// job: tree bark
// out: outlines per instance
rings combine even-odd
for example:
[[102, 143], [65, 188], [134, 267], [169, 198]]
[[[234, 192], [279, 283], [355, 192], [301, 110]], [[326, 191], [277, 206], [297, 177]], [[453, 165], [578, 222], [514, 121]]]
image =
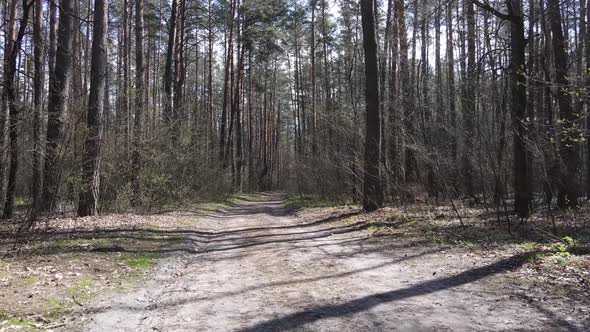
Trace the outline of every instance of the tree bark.
[[[14, 38], [6, 44], [10, 47], [5, 50], [8, 55], [5, 69], [4, 70], [3, 91], [2, 102], [7, 103], [9, 114], [8, 130], [9, 142], [9, 169], [3, 218], [9, 219], [13, 217], [15, 201], [18, 166], [18, 137], [19, 107], [16, 103], [15, 76], [17, 69], [17, 59], [26, 30], [30, 10], [35, 1], [32, 0], [22, 0], [22, 16], [18, 32], [15, 36], [11, 33], [15, 30], [10, 31], [9, 37]], [[10, 23], [11, 29], [15, 29], [16, 6], [11, 6]]]
[[579, 116], [575, 112], [572, 104], [571, 87], [568, 77], [568, 56], [563, 32], [559, 0], [547, 0], [547, 13], [550, 19], [550, 24], [553, 37], [553, 46], [555, 73], [555, 82], [558, 90], [556, 96], [560, 111], [561, 127], [559, 138], [559, 146], [561, 161], [561, 167], [558, 198], [558, 204], [559, 208], [577, 207], [579, 194], [578, 185], [578, 171], [579, 167], [578, 144], [580, 133], [578, 126]]
[[[87, 135], [85, 139], [82, 167], [82, 190], [79, 198], [78, 215], [82, 217], [87, 216], [95, 216], [98, 212], [98, 205], [100, 182], [101, 140], [103, 125], [104, 94], [107, 59], [108, 6], [105, 0], [95, 0], [93, 20], [94, 24], [92, 36], [92, 54], [90, 74], [91, 78], [90, 85], [90, 90], [87, 113], [86, 128]], [[136, 0], [138, 4], [142, 0]]]
[[471, 0], [464, 0], [465, 16], [467, 24], [467, 65], [466, 82], [463, 93], [464, 114], [463, 115], [463, 134], [466, 139], [464, 141], [464, 148], [461, 165], [465, 194], [470, 197], [474, 197], [475, 193], [473, 179], [474, 168], [472, 158], [475, 138], [474, 136], [475, 118], [476, 96], [475, 92], [477, 75], [476, 68], [475, 19], [474, 8]]
[[211, 0], [209, 0], [208, 3], [208, 68], [207, 95], [207, 103], [208, 125], [207, 129], [208, 131], [207, 139], [208, 141], [208, 156], [211, 157], [214, 145], [215, 139], [215, 118], [213, 108], [213, 90], [212, 86], [213, 76], [213, 36], [212, 15]]
[[175, 73], [173, 73], [173, 63], [175, 46], [177, 5], [177, 0], [172, 0], [172, 6], [169, 27], [169, 31], [166, 58], [165, 62], [164, 83], [164, 111], [163, 109], [165, 123], [170, 126], [175, 120], [175, 114], [172, 103], [173, 101], [173, 94], [172, 90], [175, 79]]
[[[237, 31], [238, 37], [238, 43], [237, 48], [238, 52], [237, 74], [233, 106], [235, 115], [236, 129], [236, 154], [235, 177], [235, 187], [238, 192], [242, 192], [243, 186], [242, 176], [243, 166], [243, 133], [242, 129], [243, 107], [242, 99], [244, 67], [244, 61], [246, 46], [242, 38], [243, 31], [247, 28], [240, 28], [243, 20], [245, 25], [245, 18], [240, 19], [241, 15], [241, 11], [238, 9]], [[240, 1], [238, 0], [237, 5], [240, 9]]]
[[50, 9], [49, 18], [49, 38], [48, 61], [48, 78], [50, 82], [54, 73], [55, 65], [55, 59], [57, 47], [57, 27], [58, 23], [57, 16], [57, 5], [55, 1], [51, 1], [49, 4], [49, 11]]
[[[587, 111], [590, 111], [590, 0], [587, 0], [586, 7], [586, 22], [585, 47], [586, 69], [586, 103]], [[586, 137], [587, 143], [587, 198], [590, 199], [590, 138]], [[587, 128], [590, 128], [590, 116], [587, 116]]]
[[403, 121], [405, 146], [404, 157], [404, 177], [406, 182], [412, 182], [416, 180], [416, 158], [412, 140], [414, 139], [415, 129], [414, 125], [415, 115], [415, 103], [413, 86], [411, 80], [411, 71], [409, 57], [408, 53], [409, 47], [405, 17], [405, 5], [403, 0], [395, 0], [395, 14], [399, 31], [400, 57], [400, 84], [401, 100], [400, 104], [403, 108]]
[[455, 69], [454, 46], [453, 18], [452, 11], [452, 5], [449, 3], [446, 10], [447, 42], [447, 62], [448, 80], [447, 84], [449, 93], [448, 97], [450, 126], [449, 133], [447, 136], [450, 140], [451, 163], [457, 162], [457, 143], [456, 134], [454, 131], [456, 128], [456, 118], [457, 116], [456, 111], [455, 88]]
[[531, 154], [527, 147], [528, 137], [527, 108], [527, 85], [525, 61], [525, 57], [526, 41], [524, 31], [524, 18], [522, 12], [522, 5], [521, 0], [507, 0], [508, 14], [510, 18], [511, 33], [510, 72], [511, 100], [511, 108], [513, 132], [513, 154], [514, 158], [513, 165], [515, 199], [514, 204], [515, 211], [519, 217], [524, 218], [529, 217], [531, 194], [529, 169], [530, 171]]
[[380, 150], [381, 137], [379, 107], [379, 76], [376, 35], [375, 28], [375, 9], [373, 0], [361, 0], [361, 9], [363, 33], [363, 43], [365, 54], [365, 65], [366, 85], [365, 89], [366, 103], [365, 159], [364, 174], [364, 188], [363, 207], [365, 211], [373, 211], [379, 208], [383, 205], [383, 192], [380, 175]]
[[49, 82], [48, 111], [48, 118], [47, 133], [45, 155], [45, 167], [42, 197], [42, 205], [41, 209], [46, 212], [51, 212], [55, 205], [60, 185], [61, 171], [60, 167], [63, 150], [63, 128], [64, 124], [63, 119], [66, 109], [66, 101], [68, 98], [68, 86], [71, 74], [72, 38], [72, 17], [73, 11], [72, 0], [60, 0], [60, 10], [54, 73]]
[[41, 141], [43, 118], [43, 102], [42, 98], [44, 83], [44, 49], [45, 47], [43, 35], [43, 7], [42, 0], [35, 0], [33, 33], [34, 37], [34, 61], [35, 65], [34, 80], [34, 108], [33, 131], [33, 142], [34, 146], [32, 160], [32, 171], [31, 194], [33, 210], [36, 210], [40, 203], [42, 187], [42, 154]]
[[224, 72], [224, 82], [223, 99], [221, 119], [220, 130], [219, 160], [224, 168], [227, 166], [226, 143], [226, 137], [227, 115], [231, 102], [231, 79], [230, 79], [233, 54], [233, 39], [235, 8], [235, 0], [231, 0], [230, 3], [229, 16], [227, 26], [229, 29], [227, 50], [225, 67]]
[[174, 65], [175, 69], [174, 94], [174, 100], [173, 104], [177, 118], [182, 119], [186, 117], [183, 92], [185, 80], [186, 80], [186, 70], [184, 50], [185, 48], [185, 34], [186, 0], [180, 0], [177, 13], [177, 29], [175, 47], [175, 61]]
[[124, 144], [126, 153], [129, 153], [129, 145], [130, 129], [129, 122], [130, 114], [129, 87], [130, 55], [129, 55], [131, 46], [130, 43], [130, 32], [131, 0], [123, 0], [123, 36], [121, 54], [122, 52], [123, 80], [122, 86], [121, 107], [118, 111], [117, 115], [118, 121], [118, 129], [123, 130]]
[[[7, 115], [9, 115], [9, 105], [7, 101], [8, 95], [8, 86], [3, 86], [0, 104], [0, 207], [6, 203], [6, 193], [5, 189], [6, 177], [6, 170], [5, 153], [7, 148], [6, 143], [6, 130], [9, 129], [6, 125]], [[5, 17], [8, 16], [5, 24], [7, 25], [6, 29], [4, 46], [3, 81], [10, 76], [9, 69], [10, 71], [11, 51], [16, 38], [16, 15], [18, 0], [11, 0], [5, 3], [4, 13]]]
[[315, 50], [316, 52], [315, 33], [315, 14], [316, 4], [317, 0], [310, 0], [311, 12], [311, 21], [310, 26], [311, 34], [310, 51], [311, 71], [310, 75], [311, 83], [311, 101], [312, 123], [312, 153], [314, 157], [317, 157], [318, 151], [318, 127], [316, 103], [316, 62], [315, 64], [316, 57]]
[[133, 205], [139, 204], [141, 193], [140, 179], [141, 163], [141, 145], [143, 132], [142, 131], [144, 107], [144, 71], [143, 28], [144, 23], [143, 16], [143, 0], [135, 0], [135, 37], [136, 41], [135, 48], [136, 76], [135, 81], [136, 85], [135, 94], [135, 108], [133, 132], [132, 157], [131, 163], [132, 175]]

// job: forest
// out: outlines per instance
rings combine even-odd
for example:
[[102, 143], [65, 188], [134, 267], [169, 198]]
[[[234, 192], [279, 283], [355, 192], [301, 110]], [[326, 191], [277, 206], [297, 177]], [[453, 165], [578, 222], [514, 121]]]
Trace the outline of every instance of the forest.
[[[359, 331], [363, 330], [512, 329], [581, 331], [590, 328], [590, 129], [590, 0], [0, 0], [0, 97], [0, 284], [9, 296], [0, 295], [0, 330], [41, 328], [90, 331], [183, 330], [187, 329], [257, 331], [301, 329]], [[205, 295], [169, 295], [164, 288], [188, 289], [195, 283]], [[523, 305], [530, 320], [521, 319], [513, 312]], [[407, 303], [415, 315], [400, 311], [398, 302]], [[399, 315], [409, 325], [399, 325], [390, 315]], [[221, 297], [231, 297], [232, 305], [225, 307]], [[495, 308], [490, 302], [511, 299]], [[211, 286], [226, 293], [206, 293]], [[240, 302], [247, 302], [248, 312], [241, 312]], [[140, 316], [128, 318], [126, 309]]]
[[[2, 11], [4, 48], [2, 105], [0, 194], [4, 218], [11, 219], [18, 207], [27, 207], [33, 216], [76, 209], [80, 216], [222, 196], [230, 193], [275, 190], [362, 201], [367, 169], [379, 184], [374, 205], [421, 197], [433, 201], [461, 198], [492, 205], [525, 218], [542, 206], [561, 209], [580, 206], [590, 188], [590, 144], [586, 139], [589, 68], [586, 4], [582, 1], [513, 2], [445, 1], [378, 1], [373, 24], [376, 42], [370, 51], [377, 56], [377, 71], [366, 69], [360, 8], [357, 1], [195, 1], [128, 1], [97, 4], [87, 1], [47, 2], [6, 0]], [[378, 94], [376, 104], [366, 101], [365, 90]]]

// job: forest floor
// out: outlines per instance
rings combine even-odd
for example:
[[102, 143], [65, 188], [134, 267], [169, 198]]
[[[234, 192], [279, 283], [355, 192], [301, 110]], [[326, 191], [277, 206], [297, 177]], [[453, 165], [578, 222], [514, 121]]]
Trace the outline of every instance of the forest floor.
[[[286, 200], [281, 194], [268, 193], [243, 196], [224, 205], [209, 205], [148, 215], [116, 215], [92, 218], [50, 220], [43, 235], [26, 240], [18, 255], [9, 253], [0, 260], [0, 330], [41, 329], [95, 331], [268, 331], [280, 330], [347, 331], [548, 330], [585, 331], [590, 329], [590, 261], [587, 244], [572, 239], [544, 242], [529, 236], [519, 236], [464, 218], [465, 228], [453, 217], [452, 207], [424, 210], [386, 208], [367, 215], [354, 206], [303, 208], [305, 200]], [[0, 248], [8, 249], [9, 241], [0, 242]]]

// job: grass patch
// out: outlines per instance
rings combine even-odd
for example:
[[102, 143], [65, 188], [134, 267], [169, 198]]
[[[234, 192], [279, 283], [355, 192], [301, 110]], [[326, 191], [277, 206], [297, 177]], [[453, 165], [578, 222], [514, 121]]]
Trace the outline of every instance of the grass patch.
[[375, 223], [373, 223], [369, 225], [368, 230], [371, 232], [377, 232], [383, 230], [387, 229], [386, 228], [384, 225]]
[[31, 276], [24, 279], [20, 280], [16, 283], [18, 286], [29, 286], [35, 284], [39, 279], [39, 278], [35, 276]]
[[569, 236], [567, 236], [562, 238], [560, 242], [557, 242], [550, 245], [546, 250], [550, 252], [554, 256], [560, 258], [566, 258], [575, 255], [579, 256], [586, 255], [590, 254], [590, 247], [587, 245], [582, 245], [579, 241]]
[[78, 283], [78, 285], [68, 288], [67, 292], [70, 297], [75, 298], [79, 302], [86, 302], [92, 300], [95, 295], [94, 287], [95, 289], [95, 283], [93, 279], [89, 278], [85, 278]]
[[526, 242], [519, 244], [517, 247], [525, 251], [535, 251], [539, 249], [539, 243], [535, 242]]
[[150, 268], [155, 265], [156, 257], [157, 259], [156, 255], [152, 254], [142, 254], [144, 255], [139, 255], [131, 257], [126, 259], [126, 264], [131, 268], [135, 270], [145, 270]]
[[103, 247], [107, 247], [112, 245], [116, 242], [112, 239], [104, 239], [84, 238], [79, 239], [61, 239], [53, 241], [53, 247], [63, 249], [67, 248], [84, 247], [92, 248]]
[[47, 304], [48, 315], [50, 318], [55, 319], [61, 317], [67, 313], [71, 308], [73, 304], [73, 302], [69, 302], [64, 301], [54, 298], [48, 298], [47, 300], [48, 306]]
[[29, 319], [10, 318], [3, 321], [0, 325], [0, 326], [5, 327], [13, 327], [22, 328], [33, 327], [34, 321]]
[[549, 258], [553, 258], [556, 263], [562, 266], [565, 266], [569, 264], [571, 258], [575, 256], [581, 256], [590, 254], [590, 248], [586, 245], [580, 245], [579, 242], [572, 238], [573, 237], [566, 236], [558, 242], [549, 243], [531, 242], [525, 242], [517, 245], [517, 248], [531, 253], [527, 256], [527, 263], [534, 263], [546, 257]]
[[504, 243], [514, 241], [516, 238], [505, 230], [497, 227], [484, 227], [480, 225], [467, 225], [463, 227], [456, 223], [449, 223], [445, 221], [434, 220], [429, 217], [415, 216], [405, 216], [397, 212], [392, 212], [370, 222], [368, 229], [372, 232], [378, 235], [384, 235], [401, 236], [438, 245], [457, 245], [465, 247], [476, 247], [480, 245]]
[[94, 280], [90, 278], [87, 278], [79, 282], [79, 287], [84, 288], [90, 288], [94, 287]]

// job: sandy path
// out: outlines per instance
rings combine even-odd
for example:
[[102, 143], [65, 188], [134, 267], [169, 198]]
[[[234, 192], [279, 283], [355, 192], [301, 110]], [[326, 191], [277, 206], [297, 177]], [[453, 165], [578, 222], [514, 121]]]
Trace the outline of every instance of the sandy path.
[[486, 261], [470, 255], [449, 254], [442, 248], [412, 248], [391, 239], [385, 240], [370, 238], [365, 230], [360, 229], [361, 223], [344, 224], [336, 218], [304, 222], [296, 217], [287, 215], [278, 196], [262, 195], [255, 199], [205, 217], [191, 237], [188, 245], [191, 252], [165, 258], [151, 279], [130, 293], [96, 305], [83, 331], [272, 331], [277, 330], [344, 331], [446, 331], [550, 330], [581, 331], [590, 326], [560, 313], [567, 312], [567, 308], [544, 307], [531, 303], [513, 288], [501, 286], [511, 266], [518, 264], [520, 258], [498, 258]]

